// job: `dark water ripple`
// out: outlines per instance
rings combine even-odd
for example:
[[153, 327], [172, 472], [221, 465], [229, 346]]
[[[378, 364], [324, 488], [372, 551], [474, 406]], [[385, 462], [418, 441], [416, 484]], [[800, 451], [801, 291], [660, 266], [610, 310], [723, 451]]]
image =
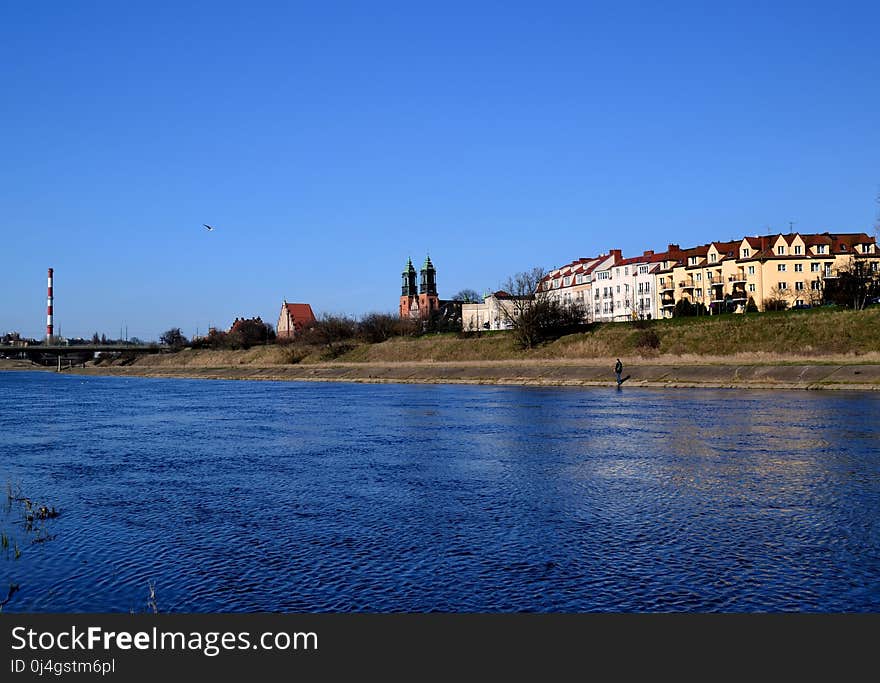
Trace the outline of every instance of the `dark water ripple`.
[[62, 516], [46, 525], [56, 539], [31, 545], [13, 511], [0, 514], [1, 527], [23, 543], [21, 559], [0, 556], [1, 580], [15, 580], [22, 588], [7, 608], [16, 611], [144, 611], [152, 581], [162, 611], [877, 611], [880, 607], [880, 398], [866, 393], [592, 390], [498, 387], [355, 385], [93, 378], [0, 372], [0, 476], [20, 484], [24, 493], [62, 509]]

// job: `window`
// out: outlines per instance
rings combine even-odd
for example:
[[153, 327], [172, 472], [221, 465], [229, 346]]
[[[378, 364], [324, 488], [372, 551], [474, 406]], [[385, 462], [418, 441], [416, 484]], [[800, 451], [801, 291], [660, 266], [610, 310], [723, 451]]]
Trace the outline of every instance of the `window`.
[[689, 265], [696, 265], [698, 260], [698, 257], [696, 256], [692, 256], [690, 257], [689, 258]]
[[794, 254], [799, 255], [803, 254], [802, 253], [802, 248], [800, 245], [796, 245], [792, 248], [794, 249]]
[[755, 266], [749, 266], [748, 269], [748, 274], [750, 275], [754, 275], [755, 273]]
[[789, 288], [788, 287], [786, 282], [779, 282], [778, 285], [778, 289], [781, 290], [786, 290]]
[[638, 285], [637, 290], [639, 294], [643, 294], [643, 283], [638, 283]]
[[816, 280], [812, 281], [811, 282], [811, 290], [815, 291], [820, 290], [821, 286], [820, 281]]
[[[650, 282], [646, 282], [645, 285], [645, 293], [649, 293], [650, 291]], [[878, 264], [874, 263], [875, 266]]]
[[750, 254], [750, 249], [748, 248], [744, 248], [741, 250], [742, 258], [749, 258]]
[[818, 263], [811, 263], [811, 269], [810, 267], [811, 272], [819, 272], [820, 268], [820, 264]]
[[645, 265], [641, 266], [640, 265], [638, 270], [639, 274], [647, 274], [648, 272], [649, 266]]
[[576, 284], [582, 284], [583, 282], [583, 275], [581, 274], [577, 274], [575, 280]]
[[756, 285], [754, 284], [749, 284], [748, 287], [748, 291], [751, 292], [755, 292], [756, 290]]
[[816, 245], [816, 253], [819, 254], [827, 254], [827, 245]]
[[804, 290], [804, 283], [801, 281], [797, 281], [799, 282], [795, 282], [795, 289], [796, 291], [800, 291]]
[[626, 284], [625, 283], [624, 288], [625, 293], [629, 293], [630, 288], [629, 285], [630, 284]]
[[711, 254], [709, 254], [709, 260], [711, 263], [715, 263], [717, 259], [717, 254], [713, 253]]
[[560, 284], [560, 282], [558, 278], [553, 280], [553, 288], [559, 288]]
[[804, 301], [801, 299], [797, 299], [795, 303], [796, 303], [796, 306], [802, 306], [804, 305]]
[[624, 276], [628, 276], [629, 272], [628, 266], [626, 267], [624, 267]]
[[847, 249], [847, 245], [845, 244], [841, 244], [840, 247], [841, 251], [846, 251]]
[[602, 271], [598, 273], [598, 279], [601, 280], [605, 280], [610, 279], [610, 271]]
[[780, 255], [784, 255], [785, 253], [785, 247], [780, 245], [780, 246], [777, 247], [777, 254]]
[[777, 268], [778, 270], [778, 272], [785, 272], [786, 270], [786, 264], [778, 264]]
[[799, 263], [798, 263], [794, 265], [794, 268], [795, 272], [803, 272], [803, 264]]
[[696, 272], [695, 280], [699, 282], [702, 278], [702, 274], [698, 272], [697, 274]]

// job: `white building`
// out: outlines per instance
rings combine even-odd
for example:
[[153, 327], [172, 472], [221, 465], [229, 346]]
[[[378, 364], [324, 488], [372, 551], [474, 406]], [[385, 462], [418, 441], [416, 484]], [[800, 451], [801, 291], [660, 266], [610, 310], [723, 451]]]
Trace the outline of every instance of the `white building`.
[[610, 296], [608, 288], [611, 266], [621, 259], [621, 250], [610, 250], [609, 254], [602, 254], [596, 257], [579, 259], [549, 272], [541, 281], [539, 288], [565, 304], [578, 304], [584, 307], [586, 321], [599, 320], [603, 309], [607, 310], [607, 303], [598, 296], [601, 291], [604, 296]]
[[500, 330], [512, 329], [511, 321], [516, 315], [513, 296], [501, 290], [496, 292], [485, 295], [482, 303], [462, 303], [462, 330], [467, 331]]
[[[621, 260], [614, 265], [611, 276], [611, 286], [613, 290], [613, 321], [626, 321], [640, 319], [647, 320], [661, 318], [658, 305], [656, 276], [665, 261], [670, 260], [669, 252], [655, 254], [653, 250], [647, 250], [641, 256]], [[670, 249], [677, 248], [677, 245], [670, 245]]]

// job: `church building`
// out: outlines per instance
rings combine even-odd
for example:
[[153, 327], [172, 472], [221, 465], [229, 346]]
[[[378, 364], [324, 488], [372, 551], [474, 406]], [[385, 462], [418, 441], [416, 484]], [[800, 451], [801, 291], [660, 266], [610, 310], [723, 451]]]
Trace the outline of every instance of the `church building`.
[[430, 319], [442, 306], [437, 293], [436, 270], [429, 257], [427, 256], [420, 272], [420, 282], [417, 290], [416, 283], [416, 271], [410, 258], [402, 274], [402, 287], [399, 308], [399, 317], [403, 319], [410, 318], [425, 321]]

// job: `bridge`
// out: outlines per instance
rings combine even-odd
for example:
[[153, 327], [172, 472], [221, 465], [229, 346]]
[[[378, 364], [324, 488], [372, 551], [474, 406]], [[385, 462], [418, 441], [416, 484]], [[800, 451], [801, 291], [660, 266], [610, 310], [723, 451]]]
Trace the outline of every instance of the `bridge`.
[[170, 348], [166, 346], [151, 345], [80, 344], [82, 345], [32, 345], [26, 346], [0, 345], [0, 358], [23, 359], [44, 365], [57, 364], [60, 370], [64, 360], [69, 364], [80, 364], [94, 357], [94, 353], [129, 354], [148, 354], [170, 352]]

